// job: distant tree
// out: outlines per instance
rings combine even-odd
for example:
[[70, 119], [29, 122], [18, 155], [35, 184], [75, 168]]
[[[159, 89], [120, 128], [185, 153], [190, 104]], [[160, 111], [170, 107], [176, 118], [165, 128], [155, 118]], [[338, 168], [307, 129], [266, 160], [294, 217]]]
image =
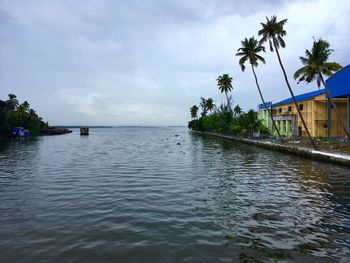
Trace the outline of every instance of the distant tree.
[[321, 81], [325, 88], [326, 92], [335, 111], [342, 128], [346, 135], [349, 141], [350, 137], [346, 127], [342, 119], [339, 111], [331, 96], [330, 92], [328, 88], [324, 79], [323, 75], [330, 76], [335, 72], [341, 69], [342, 67], [341, 65], [335, 62], [328, 62], [329, 56], [334, 50], [330, 48], [330, 44], [325, 40], [319, 39], [318, 41], [314, 40], [313, 45], [311, 51], [307, 50], [305, 52], [305, 57], [300, 57], [301, 62], [304, 66], [296, 71], [293, 78], [298, 79], [298, 84], [301, 80], [309, 83], [317, 79], [317, 84], [320, 88]]
[[234, 116], [236, 117], [241, 115], [243, 111], [242, 112], [242, 108], [238, 105], [236, 105], [233, 110]]
[[17, 98], [16, 95], [12, 94], [8, 94], [8, 100], [6, 102], [7, 105], [6, 109], [10, 111], [13, 110], [14, 110], [18, 107], [19, 103]]
[[228, 92], [232, 91], [233, 88], [232, 83], [232, 78], [228, 75], [230, 74], [223, 74], [217, 78], [217, 85], [221, 93], [225, 93], [227, 100], [227, 105], [231, 104], [230, 103], [229, 98], [227, 94]]
[[206, 109], [211, 112], [212, 112], [216, 105], [214, 103], [212, 98], [208, 98], [206, 101]]
[[203, 116], [207, 116], [206, 115], [208, 111], [207, 106], [207, 102], [205, 98], [203, 97], [201, 97], [200, 100], [200, 106], [202, 109], [202, 111], [201, 115]]
[[198, 109], [197, 105], [193, 105], [190, 109], [191, 114], [191, 118], [194, 119], [198, 118], [197, 117], [198, 112], [199, 108]]
[[259, 30], [258, 34], [262, 37], [260, 41], [261, 43], [269, 41], [270, 50], [271, 52], [276, 51], [277, 57], [285, 79], [288, 88], [300, 119], [304, 127], [308, 137], [313, 147], [317, 149], [316, 145], [312, 138], [302, 114], [299, 109], [298, 104], [295, 98], [294, 93], [291, 87], [285, 70], [279, 53], [279, 47], [285, 48], [285, 43], [283, 37], [287, 34], [284, 28], [285, 23], [286, 25], [287, 19], [284, 19], [278, 22], [276, 16], [272, 16], [270, 19], [266, 17], [266, 23], [261, 23], [262, 29]]
[[30, 104], [26, 101], [25, 101], [21, 104], [23, 111], [28, 112], [29, 112], [30, 106]]

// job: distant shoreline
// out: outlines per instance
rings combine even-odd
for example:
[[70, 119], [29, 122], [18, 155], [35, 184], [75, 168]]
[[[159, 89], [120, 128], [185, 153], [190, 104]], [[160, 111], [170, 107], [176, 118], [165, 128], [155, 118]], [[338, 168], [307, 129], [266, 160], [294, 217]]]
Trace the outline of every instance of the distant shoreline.
[[[181, 125], [165, 126], [146, 125], [125, 125], [109, 126], [105, 126], [101, 125], [103, 126], [87, 126], [90, 128], [165, 128], [169, 127], [171, 128], [182, 127], [186, 127], [185, 125]], [[73, 129], [76, 128], [80, 128], [80, 126], [74, 125], [55, 125], [55, 127], [60, 128], [69, 128]]]

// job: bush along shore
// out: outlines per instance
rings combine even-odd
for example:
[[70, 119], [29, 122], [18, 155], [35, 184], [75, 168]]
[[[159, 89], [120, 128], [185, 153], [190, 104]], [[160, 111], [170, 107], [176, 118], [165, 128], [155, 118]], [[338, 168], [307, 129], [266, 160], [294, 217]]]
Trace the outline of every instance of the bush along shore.
[[9, 94], [7, 100], [0, 100], [0, 141], [5, 141], [10, 139], [12, 135], [10, 130], [14, 127], [22, 127], [30, 132], [30, 136], [34, 137], [40, 134], [42, 130], [49, 127], [47, 122], [45, 123], [40, 116], [38, 116], [35, 110], [31, 108], [29, 103], [26, 101], [20, 103], [17, 98], [15, 94]]
[[190, 108], [192, 120], [188, 124], [189, 129], [202, 132], [212, 132], [226, 134], [230, 134], [239, 137], [269, 137], [270, 135], [268, 130], [257, 117], [257, 112], [250, 110], [244, 113], [239, 105], [232, 107], [232, 99], [228, 95], [227, 100], [227, 104], [221, 104], [218, 108], [214, 105], [211, 98], [207, 99], [201, 98], [200, 106], [202, 110], [200, 118], [198, 118], [199, 107], [195, 105]]

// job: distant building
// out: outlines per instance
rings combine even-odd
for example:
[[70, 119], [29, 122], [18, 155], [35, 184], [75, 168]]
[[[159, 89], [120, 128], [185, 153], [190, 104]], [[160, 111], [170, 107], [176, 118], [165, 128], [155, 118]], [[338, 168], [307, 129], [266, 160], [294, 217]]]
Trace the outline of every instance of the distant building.
[[[341, 126], [334, 109], [332, 107], [326, 95], [325, 89], [322, 89], [295, 96], [300, 110], [312, 137], [324, 137], [328, 136], [335, 137], [343, 137], [345, 134]], [[281, 134], [287, 136], [306, 136], [306, 132], [298, 115], [297, 110], [293, 102], [292, 97], [270, 105], [259, 104], [259, 110], [258, 117], [272, 133], [276, 133], [269, 118], [267, 110], [271, 111], [277, 126]], [[350, 65], [336, 73], [326, 81], [327, 87], [329, 88], [331, 96], [339, 111], [342, 120], [350, 131]]]

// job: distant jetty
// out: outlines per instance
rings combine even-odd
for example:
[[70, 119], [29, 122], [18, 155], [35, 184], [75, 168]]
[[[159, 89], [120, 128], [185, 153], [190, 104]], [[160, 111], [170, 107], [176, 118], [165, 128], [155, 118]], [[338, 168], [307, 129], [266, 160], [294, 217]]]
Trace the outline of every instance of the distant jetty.
[[72, 130], [66, 129], [68, 128], [56, 127], [49, 127], [45, 128], [41, 130], [41, 134], [46, 135], [59, 135], [63, 134], [72, 133]]

